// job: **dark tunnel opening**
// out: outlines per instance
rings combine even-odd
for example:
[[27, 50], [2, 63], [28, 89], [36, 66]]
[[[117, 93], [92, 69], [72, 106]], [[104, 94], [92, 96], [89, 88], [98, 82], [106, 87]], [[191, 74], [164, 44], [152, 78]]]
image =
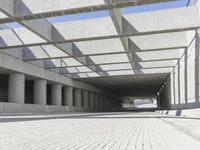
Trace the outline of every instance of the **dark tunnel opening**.
[[[170, 107], [170, 81], [167, 85], [167, 82], [168, 74], [141, 74], [143, 75], [126, 76], [104, 77], [99, 78], [95, 78], [79, 79], [79, 81], [81, 81], [104, 90], [118, 96], [122, 99], [122, 110], [126, 111], [127, 110], [156, 110], [169, 109]], [[140, 104], [144, 106], [136, 106], [136, 103], [142, 103]], [[130, 105], [128, 108], [125, 106]], [[133, 104], [135, 101], [135, 105]]]

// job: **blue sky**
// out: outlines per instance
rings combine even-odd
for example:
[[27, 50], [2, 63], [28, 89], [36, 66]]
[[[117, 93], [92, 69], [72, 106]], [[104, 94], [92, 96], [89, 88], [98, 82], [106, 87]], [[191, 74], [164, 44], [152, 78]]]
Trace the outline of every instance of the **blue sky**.
[[[141, 12], [157, 10], [173, 8], [182, 7], [186, 6], [188, 2], [188, 0], [178, 0], [171, 2], [167, 2], [163, 3], [153, 4], [138, 6], [131, 7], [125, 8], [120, 9], [122, 14], [137, 13]], [[53, 17], [47, 19], [52, 23], [67, 21], [74, 20], [86, 19], [102, 17], [109, 16], [109, 15], [108, 11], [100, 11], [96, 12], [86, 13], [72, 15], [68, 15], [57, 17]]]
[[[138, 6], [124, 8], [120, 9], [122, 14], [136, 13], [150, 11], [165, 9], [175, 8], [182, 7], [186, 6], [188, 2], [188, 0], [178, 0], [171, 2], [167, 2], [163, 3], [153, 4]], [[72, 15], [66, 15], [58, 17], [56, 17], [46, 18], [50, 21], [48, 22], [54, 23], [66, 21], [77, 20], [85, 19], [96, 18], [109, 16], [109, 15], [108, 11], [96, 11], [98, 12], [84, 13]], [[17, 23], [13, 22], [15, 23], [8, 23], [7, 25], [11, 28], [16, 28], [21, 27], [21, 25]], [[193, 1], [197, 1], [195, 0], [190, 0]]]

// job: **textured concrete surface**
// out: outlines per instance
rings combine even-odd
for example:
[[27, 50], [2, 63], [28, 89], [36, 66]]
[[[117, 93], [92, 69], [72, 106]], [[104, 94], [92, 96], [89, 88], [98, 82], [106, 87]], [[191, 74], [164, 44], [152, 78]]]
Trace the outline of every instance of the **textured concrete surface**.
[[166, 121], [165, 122], [174, 126], [180, 130], [183, 131], [192, 137], [200, 141], [200, 119], [183, 119], [167, 118], [163, 118], [162, 120]]
[[[162, 119], [158, 118], [158, 115], [151, 114], [137, 113], [92, 113], [88, 114], [69, 114], [45, 115], [51, 118], [44, 120], [32, 120], [20, 121], [20, 118], [38, 118], [43, 115], [28, 116], [30, 115], [20, 116], [12, 116], [8, 115], [0, 116], [0, 150], [11, 150], [16, 149], [25, 150], [29, 149], [34, 150], [45, 149], [60, 150], [73, 149], [71, 150], [80, 149], [110, 149], [115, 150], [119, 149], [142, 150], [188, 150], [190, 149], [195, 150], [199, 150], [200, 143], [198, 140], [172, 125]], [[3, 118], [13, 120], [13, 122], [3, 120]], [[52, 115], [54, 118], [51, 119]]]

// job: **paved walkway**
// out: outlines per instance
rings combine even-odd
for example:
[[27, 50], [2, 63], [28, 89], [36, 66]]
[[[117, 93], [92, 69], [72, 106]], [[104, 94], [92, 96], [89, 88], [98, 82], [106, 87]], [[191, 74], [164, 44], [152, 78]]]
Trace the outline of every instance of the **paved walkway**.
[[69, 114], [47, 115], [45, 119], [45, 115], [25, 116], [0, 116], [0, 150], [69, 150], [67, 149], [76, 150], [126, 150], [200, 150], [200, 141], [180, 130], [164, 120], [159, 118], [153, 114], [137, 113], [102, 113], [100, 114]]

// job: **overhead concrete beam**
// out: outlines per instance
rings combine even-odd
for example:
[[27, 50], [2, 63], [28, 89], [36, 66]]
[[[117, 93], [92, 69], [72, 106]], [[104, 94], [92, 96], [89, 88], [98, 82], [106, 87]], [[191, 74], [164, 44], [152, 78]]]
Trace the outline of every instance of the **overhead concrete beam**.
[[[31, 0], [27, 1], [21, 0], [1, 0], [0, 3], [0, 10], [4, 12], [6, 15], [9, 11], [9, 14], [12, 14], [12, 17], [8, 18], [4, 18], [0, 19], [0, 23], [4, 23], [16, 20], [20, 21], [24, 20], [37, 19], [51, 17], [60, 16], [68, 14], [74, 14], [86, 12], [91, 12], [103, 10], [107, 10], [108, 9], [106, 5], [100, 0], [93, 0], [92, 4], [90, 0], [79, 0], [73, 1], [75, 0], [68, 0], [67, 4], [65, 0], [42, 0], [38, 2], [38, 1]], [[156, 3], [170, 1], [175, 1], [173, 0], [151, 0], [147, 1], [141, 0], [112, 0], [112, 7], [116, 8], [120, 8], [133, 6], [140, 5]]]
[[[123, 33], [119, 35], [118, 34], [110, 18], [100, 18], [96, 19], [84, 20], [66, 22], [58, 23], [54, 24], [54, 26], [58, 31], [62, 31], [62, 34], [66, 41], [74, 40], [75, 42], [80, 41], [86, 41], [91, 39], [91, 36], [93, 40], [102, 39], [118, 37], [123, 37], [139, 35], [146, 35], [162, 33], [174, 32], [190, 30], [200, 27], [199, 11], [199, 7], [193, 6], [195, 7], [190, 7], [171, 9], [152, 12], [148, 12], [133, 14], [124, 15], [123, 23], [122, 28], [123, 26]], [[144, 24], [144, 20], [148, 20], [148, 24]]]
[[[108, 6], [109, 10], [108, 10], [114, 25], [117, 31], [117, 32], [119, 35], [123, 33], [122, 20], [123, 19], [121, 13], [119, 9], [113, 8], [109, 6], [113, 3], [109, 0], [104, 0], [105, 4]], [[130, 51], [128, 45], [128, 37], [121, 37], [120, 40], [122, 44], [125, 51], [125, 52], [129, 52]], [[133, 63], [131, 63], [132, 68], [136, 73], [137, 71], [135, 69], [135, 65], [137, 65], [137, 63], [135, 62]], [[132, 58], [132, 55], [129, 55], [129, 53], [127, 53], [127, 56], [130, 62], [131, 62]]]
[[[185, 48], [185, 47], [180, 48], [168, 49], [147, 50], [137, 51], [133, 51], [128, 53], [129, 55], [133, 55], [134, 59], [136, 59], [141, 62], [157, 60], [163, 60], [172, 58], [173, 59], [179, 59], [182, 53], [184, 52]], [[88, 55], [83, 55], [86, 57], [78, 56], [82, 59], [86, 59], [90, 57], [96, 57], [100, 56], [100, 57], [104, 56], [108, 56], [109, 55], [113, 56], [121, 54], [127, 54], [124, 52], [119, 52], [117, 53], [98, 54]], [[60, 57], [42, 58], [34, 59], [36, 58], [30, 59], [26, 59], [26, 61], [46, 60], [56, 60], [60, 59], [71, 58], [71, 56], [60, 56]], [[93, 62], [91, 63], [87, 60], [85, 60], [89, 66], [93, 66], [97, 64], [118, 63], [125, 63], [123, 62], [115, 62], [117, 61], [111, 62], [106, 62], [93, 64]], [[60, 66], [66, 66], [71, 67], [72, 65], [61, 64], [60, 62]], [[161, 57], [154, 57], [154, 55], [157, 56], [161, 55]], [[84, 66], [82, 65], [73, 65], [76, 66]], [[132, 60], [128, 61], [131, 62], [135, 62]], [[125, 62], [127, 62], [126, 60]]]
[[[105, 18], [93, 19], [89, 20], [82, 20], [78, 22], [71, 22], [59, 23], [52, 25], [47, 20], [40, 18], [36, 18], [32, 20], [17, 20], [16, 16], [20, 14], [20, 13], [35, 16], [34, 12], [30, 9], [25, 1], [19, 0], [12, 0], [10, 5], [4, 0], [2, 1], [6, 3], [5, 8], [1, 7], [0, 8], [9, 18], [13, 18], [27, 28], [44, 40], [43, 43], [49, 43], [53, 45], [59, 49], [77, 60], [81, 63], [100, 75], [100, 76], [104, 76], [106, 72], [101, 72], [99, 64], [95, 64], [91, 58], [82, 54], [80, 49], [74, 45], [73, 41], [85, 41], [95, 39], [120, 38], [120, 39], [131, 64], [133, 69], [138, 68], [138, 61], [153, 61], [156, 59], [146, 59], [146, 54], [138, 54], [141, 52], [137, 52], [141, 49], [127, 36], [143, 36], [161, 33], [175, 32], [195, 29], [200, 26], [199, 13], [199, 7], [182, 8], [152, 12], [135, 14], [131, 14], [122, 16], [116, 6], [120, 7], [124, 5], [136, 4], [145, 3], [145, 1], [135, 0], [124, 0], [126, 1], [112, 0], [114, 1], [105, 0], [106, 3], [104, 4], [109, 11], [111, 16], [111, 20], [109, 17]], [[173, 59], [177, 59], [180, 57], [172, 56], [167, 54], [167, 57], [161, 57], [162, 60]], [[129, 53], [132, 47], [134, 52], [134, 47], [138, 48], [137, 51], [133, 53]], [[143, 20], [148, 20], [148, 25], [144, 24]], [[25, 45], [22, 40], [18, 38], [23, 46]], [[23, 10], [22, 12], [18, 9], [17, 11], [17, 7]], [[80, 56], [78, 57], [74, 57], [74, 54]], [[39, 44], [37, 43], [28, 43], [31, 44]], [[5, 42], [4, 44], [5, 48], [6, 46]], [[10, 45], [14, 47], [16, 45]], [[141, 58], [144, 57], [145, 59]]]
[[[158, 59], [158, 58], [154, 60], [153, 59], [147, 60], [139, 60], [139, 59], [137, 60], [139, 64], [140, 63], [151, 63], [156, 62], [158, 63], [164, 61], [176, 61], [181, 57], [175, 56], [177, 57], [170, 58], [166, 58]], [[76, 65], [72, 66], [62, 66], [58, 67], [60, 66], [55, 67], [55, 66], [44, 68], [47, 69], [51, 69], [49, 70], [54, 69], [60, 68], [60, 69], [64, 68], [62, 69], [68, 68], [79, 67], [83, 67], [83, 65], [74, 66]], [[99, 66], [104, 65], [113, 65], [124, 64], [131, 63], [134, 61], [130, 62], [126, 61], [128, 62], [118, 62], [104, 63], [100, 63], [98, 64]], [[96, 67], [95, 65], [93, 66], [89, 66], [92, 67]]]
[[32, 77], [43, 79], [53, 82], [55, 82], [59, 83], [73, 87], [95, 92], [100, 93], [105, 93], [99, 89], [83, 83], [77, 82], [67, 77], [56, 73], [48, 70], [46, 70], [36, 65], [30, 63], [26, 63], [23, 61], [19, 59], [13, 57], [6, 54], [0, 53], [0, 64], [1, 68], [4, 68], [13, 72], [17, 72], [25, 74]]
[[[171, 47], [187, 46], [187, 32], [191, 32], [189, 31], [181, 31], [183, 32], [178, 32], [166, 33], [138, 36], [130, 36], [129, 39], [129, 46], [131, 50], [136, 50], [155, 49]], [[50, 42], [45, 42], [45, 40], [41, 39], [31, 32], [25, 28], [21, 28], [19, 29], [4, 29], [0, 30], [0, 35], [2, 39], [0, 43], [0, 49], [5, 49], [23, 47], [40, 46], [40, 45], [44, 46], [50, 44]], [[101, 49], [105, 49], [105, 44], [110, 50], [113, 46], [112, 42], [108, 45], [107, 41], [116, 41], [120, 38], [113, 38], [115, 39], [110, 39], [92, 40], [80, 42], [70, 43], [63, 43], [59, 44], [55, 42], [56, 46], [61, 48], [64, 51], [70, 55], [77, 56], [79, 56], [83, 53], [79, 51], [81, 51], [84, 49], [94, 49], [95, 47]], [[153, 41], [158, 44], [154, 44], [150, 41]], [[166, 43], [166, 39], [168, 39], [167, 41]]]
[[[79, 59], [78, 58], [85, 63], [87, 63], [87, 65], [92, 66], [93, 64], [94, 63], [89, 63], [89, 57], [92, 56], [97, 56], [110, 55], [121, 54], [134, 55], [134, 53], [139, 52], [153, 52], [160, 51], [173, 50], [184, 49], [187, 47], [171, 47], [167, 48], [159, 49], [155, 49], [139, 50], [135, 50], [128, 52], [117, 52], [105, 53], [95, 54], [91, 54], [80, 56], [63, 56], [47, 57], [43, 57], [37, 58], [33, 56], [28, 56], [24, 58], [24, 61], [32, 61], [47, 60], [61, 59], [68, 58], [75, 58]], [[25, 54], [26, 56], [26, 52], [25, 50]], [[132, 62], [132, 60], [129, 61]]]
[[116, 7], [117, 8], [124, 7], [140, 5], [148, 4], [159, 3], [164, 2], [175, 1], [173, 0], [109, 0], [112, 2], [112, 6]]
[[[137, 69], [141, 69], [139, 70], [144, 69], [156, 69], [160, 70], [158, 69], [168, 68], [172, 68], [175, 66], [171, 65], [167, 65], [169, 66], [165, 66], [151, 67], [146, 67], [136, 68]], [[103, 74], [103, 73], [106, 74], [107, 72], [122, 71], [130, 71], [130, 69], [113, 69], [104, 71], [100, 72]], [[68, 74], [72, 75], [72, 77], [77, 75], [78, 74], [80, 73], [65, 73]], [[84, 73], [93, 73], [90, 71], [86, 72], [88, 71], [84, 72], [80, 72], [81, 74]], [[142, 74], [142, 72], [140, 73], [133, 73], [136, 74]], [[110, 76], [108, 75], [103, 75], [106, 76]], [[63, 74], [65, 74], [64, 72]]]
[[[81, 51], [76, 47], [75, 49], [75, 45], [72, 43], [66, 43], [58, 45], [59, 44], [54, 44], [54, 42], [58, 41], [56, 40], [60, 41], [64, 40], [64, 39], [60, 33], [48, 22], [46, 20], [42, 19], [43, 20], [36, 20], [36, 22], [31, 20], [31, 21], [22, 22], [23, 25], [35, 33], [43, 38], [49, 42], [52, 42], [52, 46], [53, 45], [62, 51], [69, 55], [71, 55], [71, 53], [79, 53], [77, 54], [81, 55]], [[86, 66], [88, 66], [88, 62], [95, 64], [89, 57], [82, 57], [78, 58], [74, 58], [81, 63]], [[95, 72], [97, 71], [93, 68], [88, 67], [91, 69]], [[46, 28], [46, 31], [43, 31], [43, 28]], [[99, 74], [100, 76], [102, 75], [100, 74]], [[47, 24], [47, 29], [46, 27]], [[39, 23], [39, 27], [38, 25]], [[37, 27], [39, 28], [36, 28]]]
[[[35, 20], [19, 21], [19, 23], [26, 27], [26, 28], [30, 30], [40, 37], [46, 41], [50, 42], [50, 43], [62, 51], [69, 55], [71, 54], [66, 51], [69, 49], [71, 50], [69, 51], [75, 51], [75, 50], [79, 51], [76, 53], [80, 53], [80, 51], [81, 50], [75, 49], [73, 49], [73, 43], [67, 43], [66, 42], [65, 47], [54, 44], [54, 42], [61, 41], [65, 40], [64, 39], [64, 38], [60, 33], [60, 32], [56, 30], [54, 26], [51, 24], [45, 19], [37, 19]], [[89, 58], [85, 61], [82, 59], [77, 59], [78, 61], [86, 66], [87, 66], [87, 61]], [[25, 9], [31, 13], [28, 9], [27, 6], [23, 6], [23, 9]], [[9, 14], [7, 15], [12, 16], [12, 14], [6, 10], [5, 11]], [[92, 68], [89, 69], [91, 69], [95, 72], [97, 71]], [[90, 63], [92, 63], [92, 61], [90, 58]], [[15, 2], [18, 3], [18, 2], [19, 1]], [[102, 75], [100, 74], [99, 74], [100, 76]], [[20, 2], [21, 4], [21, 1]]]
[[[196, 6], [192, 6], [190, 7], [186, 7], [171, 9], [162, 10], [149, 12], [140, 13], [130, 14], [123, 15], [124, 19], [123, 20], [123, 34], [128, 34], [133, 35], [133, 34], [137, 35], [138, 34], [140, 35], [145, 34], [149, 34], [157, 32], [157, 33], [161, 33], [173, 31], [188, 30], [194, 28], [198, 28], [200, 24], [199, 12], [199, 8]], [[144, 19], [147, 22], [149, 23], [144, 23]]]
[[[59, 43], [84, 41], [102, 39], [115, 38], [139, 35], [148, 35], [162, 33], [175, 32], [195, 29], [200, 26], [199, 15], [199, 8], [195, 6], [194, 7], [182, 8], [178, 8], [174, 9], [157, 11], [153, 12], [146, 12], [142, 13], [125, 15], [123, 21], [123, 34], [119, 35], [117, 33], [114, 26], [112, 26], [112, 20], [108, 18], [102, 18], [86, 20], [58, 23], [54, 24], [55, 29], [58, 31], [62, 31], [63, 41], [59, 41], [54, 39], [54, 43]], [[148, 20], [148, 25], [143, 23], [143, 20]], [[51, 39], [51, 37], [46, 37], [47, 39]], [[56, 37], [55, 35], [52, 37]], [[46, 43], [44, 42], [44, 44], [48, 44]]]
[[[15, 0], [1, 0], [0, 3], [0, 12], [1, 10], [4, 14], [9, 15], [11, 14], [13, 17], [15, 14], [15, 9], [14, 11], [15, 5]], [[7, 17], [6, 19], [8, 19]]]

